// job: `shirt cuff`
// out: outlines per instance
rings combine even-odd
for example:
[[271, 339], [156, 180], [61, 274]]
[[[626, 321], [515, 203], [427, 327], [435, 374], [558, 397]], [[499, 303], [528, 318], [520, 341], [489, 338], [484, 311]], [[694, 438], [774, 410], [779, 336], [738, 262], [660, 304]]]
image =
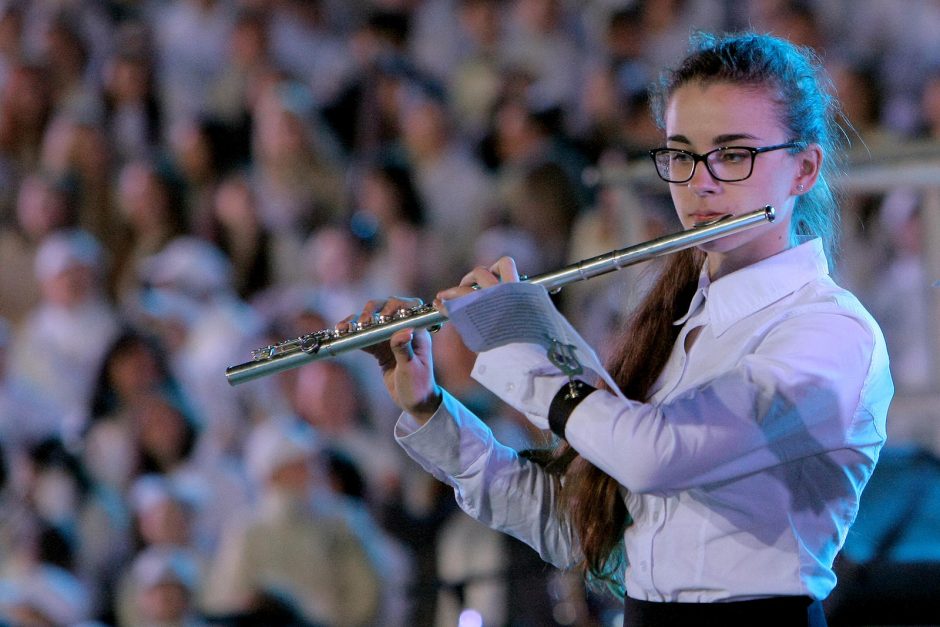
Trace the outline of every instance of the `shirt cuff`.
[[534, 344], [522, 343], [514, 343], [480, 353], [471, 372], [472, 377], [512, 407], [528, 415], [546, 419], [551, 401], [557, 391], [569, 378], [548, 360], [545, 348]]
[[396, 423], [394, 433], [396, 440], [415, 461], [440, 480], [453, 484], [447, 477], [465, 475], [487, 452], [492, 445], [493, 435], [489, 428], [447, 391], [442, 390], [442, 403], [429, 420], [422, 425], [410, 414], [404, 412]]

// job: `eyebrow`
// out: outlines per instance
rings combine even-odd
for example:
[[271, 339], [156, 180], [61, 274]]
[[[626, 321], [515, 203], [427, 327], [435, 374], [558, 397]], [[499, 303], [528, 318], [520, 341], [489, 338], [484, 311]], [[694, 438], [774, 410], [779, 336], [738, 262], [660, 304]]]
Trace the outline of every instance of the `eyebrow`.
[[[712, 140], [712, 144], [717, 145], [724, 145], [732, 141], [743, 139], [753, 140], [758, 138], [750, 134], [744, 133], [731, 133], [717, 136]], [[692, 142], [684, 135], [672, 135], [667, 137], [667, 141], [686, 144], [691, 146]]]

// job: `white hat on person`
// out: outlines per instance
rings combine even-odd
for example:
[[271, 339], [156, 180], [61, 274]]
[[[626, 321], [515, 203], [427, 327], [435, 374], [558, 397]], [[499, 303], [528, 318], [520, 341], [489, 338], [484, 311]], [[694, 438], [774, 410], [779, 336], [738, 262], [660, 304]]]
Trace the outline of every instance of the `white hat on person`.
[[89, 592], [77, 577], [65, 569], [48, 564], [40, 564], [21, 577], [5, 580], [0, 600], [0, 606], [6, 611], [15, 607], [28, 607], [55, 625], [77, 625], [89, 619], [91, 604]]
[[134, 560], [131, 570], [133, 582], [140, 589], [148, 589], [160, 584], [167, 583], [179, 584], [191, 592], [197, 589], [199, 582], [199, 565], [194, 556], [188, 551], [179, 547], [155, 545], [147, 548], [140, 552]]
[[88, 232], [80, 229], [70, 229], [51, 233], [43, 239], [36, 254], [34, 265], [36, 277], [41, 280], [47, 280], [60, 274], [69, 268], [80, 266], [100, 270], [104, 262], [104, 252], [98, 240]]
[[317, 436], [313, 428], [306, 423], [292, 417], [275, 417], [264, 421], [254, 428], [247, 438], [245, 452], [245, 463], [250, 476], [259, 483], [264, 483], [278, 469], [285, 465], [309, 458], [318, 450]]
[[179, 236], [171, 241], [159, 252], [143, 260], [141, 267], [141, 278], [155, 286], [167, 288], [198, 297], [231, 289], [232, 271], [230, 260], [217, 246], [201, 238], [193, 236]]
[[174, 481], [162, 475], [153, 473], [143, 475], [134, 481], [129, 490], [129, 501], [134, 512], [138, 514], [149, 510], [158, 504], [168, 501], [173, 501], [181, 504], [192, 510], [198, 508], [200, 501], [198, 496], [184, 489]]

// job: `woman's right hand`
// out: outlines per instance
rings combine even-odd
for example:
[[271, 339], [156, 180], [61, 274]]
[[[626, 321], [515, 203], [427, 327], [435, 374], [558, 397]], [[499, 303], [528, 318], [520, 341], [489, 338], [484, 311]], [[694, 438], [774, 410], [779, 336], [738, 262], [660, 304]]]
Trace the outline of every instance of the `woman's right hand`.
[[[404, 411], [412, 415], [420, 422], [425, 422], [435, 413], [442, 399], [442, 393], [434, 378], [431, 339], [428, 330], [405, 328], [394, 333], [389, 340], [363, 349], [376, 358], [382, 370], [384, 383], [396, 405]], [[363, 323], [373, 320], [376, 315], [390, 316], [402, 308], [409, 309], [423, 304], [420, 299], [392, 297], [386, 300], [370, 300], [360, 314], [350, 316], [335, 326], [339, 330], [346, 330], [353, 320]]]

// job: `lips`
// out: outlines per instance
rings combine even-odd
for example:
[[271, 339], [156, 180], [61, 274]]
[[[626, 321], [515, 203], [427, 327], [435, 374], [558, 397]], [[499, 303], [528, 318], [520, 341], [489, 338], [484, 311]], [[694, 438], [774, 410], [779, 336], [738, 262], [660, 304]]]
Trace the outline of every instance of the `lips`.
[[711, 222], [730, 214], [723, 212], [710, 212], [704, 213], [694, 213], [689, 216], [692, 219], [695, 226], [699, 226]]

